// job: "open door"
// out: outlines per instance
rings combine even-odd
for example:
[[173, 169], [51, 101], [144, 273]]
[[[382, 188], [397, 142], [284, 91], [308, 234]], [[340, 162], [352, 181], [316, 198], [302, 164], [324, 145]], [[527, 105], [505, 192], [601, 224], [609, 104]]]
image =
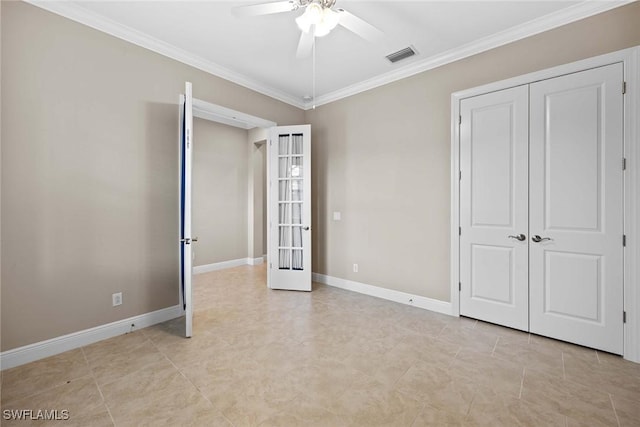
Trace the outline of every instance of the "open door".
[[311, 154], [310, 150], [311, 140], [311, 130], [310, 125], [271, 127], [268, 148], [268, 180], [269, 184], [268, 199], [268, 239], [269, 243], [267, 285], [272, 289], [311, 291], [311, 184]]
[[185, 313], [185, 337], [192, 337], [192, 321], [193, 315], [192, 292], [192, 266], [193, 260], [191, 243], [198, 240], [191, 237], [191, 211], [192, 183], [191, 179], [193, 142], [193, 109], [192, 86], [188, 81], [185, 85], [185, 94], [180, 96], [180, 125], [181, 129], [180, 136], [180, 240], [180, 269], [181, 299]]

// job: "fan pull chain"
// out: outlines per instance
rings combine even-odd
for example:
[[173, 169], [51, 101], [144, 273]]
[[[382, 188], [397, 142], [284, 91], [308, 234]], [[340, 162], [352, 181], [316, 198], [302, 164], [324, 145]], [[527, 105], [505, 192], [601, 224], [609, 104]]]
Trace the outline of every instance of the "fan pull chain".
[[313, 81], [312, 84], [312, 110], [316, 108], [315, 104], [316, 94], [316, 38], [314, 34], [312, 49], [312, 77]]

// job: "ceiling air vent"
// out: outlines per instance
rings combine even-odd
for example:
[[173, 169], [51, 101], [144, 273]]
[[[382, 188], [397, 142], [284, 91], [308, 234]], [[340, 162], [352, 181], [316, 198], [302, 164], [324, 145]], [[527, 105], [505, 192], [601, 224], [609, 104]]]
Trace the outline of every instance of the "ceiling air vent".
[[390, 54], [385, 57], [392, 63], [395, 63], [401, 60], [405, 59], [414, 55], [417, 53], [414, 49], [414, 48], [410, 46]]

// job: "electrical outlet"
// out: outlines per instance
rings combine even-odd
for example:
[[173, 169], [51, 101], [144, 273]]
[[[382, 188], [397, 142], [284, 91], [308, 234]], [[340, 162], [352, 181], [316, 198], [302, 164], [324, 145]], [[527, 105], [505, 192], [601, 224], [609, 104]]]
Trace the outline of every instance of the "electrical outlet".
[[112, 304], [114, 307], [122, 304], [122, 292], [120, 292], [112, 294]]
[[358, 272], [358, 264], [353, 264], [353, 272], [356, 273]]
[[334, 211], [333, 214], [333, 220], [336, 221], [340, 221], [341, 219], [341, 212], [337, 211]]

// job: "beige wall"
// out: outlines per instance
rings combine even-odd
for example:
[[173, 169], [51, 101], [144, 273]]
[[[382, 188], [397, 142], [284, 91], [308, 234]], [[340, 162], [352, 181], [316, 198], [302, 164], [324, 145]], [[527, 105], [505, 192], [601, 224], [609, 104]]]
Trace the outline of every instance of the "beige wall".
[[[314, 212], [313, 271], [446, 301], [450, 298], [449, 272], [450, 176], [450, 95], [456, 91], [640, 44], [640, 2], [630, 5], [529, 38], [354, 96], [305, 112], [305, 122], [312, 125]], [[333, 211], [342, 212], [342, 221], [332, 221]], [[352, 263], [359, 263], [359, 273], [352, 273]]]
[[249, 240], [248, 244], [249, 250], [249, 257], [254, 259], [261, 257], [266, 253], [264, 249], [266, 246], [266, 196], [265, 192], [266, 178], [266, 140], [268, 137], [268, 130], [261, 128], [255, 128], [248, 131], [248, 146], [250, 163], [249, 172]]
[[[195, 97], [283, 124], [301, 123], [304, 115], [301, 110], [22, 2], [2, 2], [1, 32], [2, 148], [1, 226], [2, 240], [2, 287], [1, 328], [2, 351], [178, 304], [178, 112], [177, 101], [186, 81], [193, 82]], [[111, 307], [111, 293], [123, 291], [123, 306]]]
[[263, 143], [260, 144], [250, 143], [251, 156], [252, 178], [253, 182], [251, 203], [253, 204], [253, 239], [250, 243], [250, 252], [249, 256], [252, 258], [257, 258], [261, 257], [265, 254], [264, 249], [266, 242], [264, 241], [265, 233], [264, 226], [267, 213], [266, 209], [264, 189], [265, 181], [265, 171], [266, 145]]
[[201, 119], [194, 119], [193, 180], [193, 235], [198, 237], [198, 242], [194, 247], [194, 266], [204, 265], [247, 257], [247, 205], [249, 158], [246, 148], [247, 142], [247, 130]]

